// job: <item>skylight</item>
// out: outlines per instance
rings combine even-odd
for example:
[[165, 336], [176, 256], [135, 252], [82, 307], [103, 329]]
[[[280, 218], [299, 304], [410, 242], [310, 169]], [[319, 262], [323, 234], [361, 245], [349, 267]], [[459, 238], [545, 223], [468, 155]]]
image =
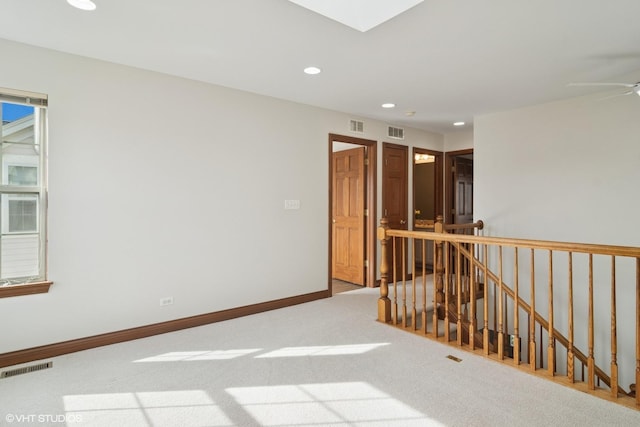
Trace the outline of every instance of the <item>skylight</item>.
[[424, 0], [290, 0], [291, 2], [336, 21], [362, 32], [365, 32], [395, 17], [422, 2]]

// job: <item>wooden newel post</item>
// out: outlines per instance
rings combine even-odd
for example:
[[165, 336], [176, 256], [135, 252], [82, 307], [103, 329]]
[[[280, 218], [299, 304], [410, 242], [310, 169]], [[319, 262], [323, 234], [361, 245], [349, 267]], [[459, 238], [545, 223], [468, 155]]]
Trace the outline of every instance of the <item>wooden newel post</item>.
[[380, 292], [380, 297], [378, 301], [378, 321], [386, 323], [390, 322], [391, 318], [391, 302], [388, 296], [388, 273], [389, 269], [388, 260], [388, 240], [387, 231], [389, 228], [387, 218], [382, 218], [377, 231], [377, 236], [380, 241], [381, 247], [381, 256], [380, 271], [381, 275]]

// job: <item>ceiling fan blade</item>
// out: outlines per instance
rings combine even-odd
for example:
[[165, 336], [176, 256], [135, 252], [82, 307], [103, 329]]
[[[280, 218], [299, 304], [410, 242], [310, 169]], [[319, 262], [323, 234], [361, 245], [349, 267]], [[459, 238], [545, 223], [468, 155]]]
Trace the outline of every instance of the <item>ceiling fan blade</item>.
[[573, 83], [569, 83], [568, 86], [619, 86], [628, 87], [632, 88], [638, 86], [638, 83], [633, 84], [625, 83], [620, 83], [600, 82], [602, 83], [596, 82], [577, 82]]
[[609, 99], [618, 97], [623, 96], [634, 94], [636, 93], [633, 89], [632, 91], [628, 91], [626, 92], [620, 93], [605, 97], [597, 99], [597, 101], [601, 101]]

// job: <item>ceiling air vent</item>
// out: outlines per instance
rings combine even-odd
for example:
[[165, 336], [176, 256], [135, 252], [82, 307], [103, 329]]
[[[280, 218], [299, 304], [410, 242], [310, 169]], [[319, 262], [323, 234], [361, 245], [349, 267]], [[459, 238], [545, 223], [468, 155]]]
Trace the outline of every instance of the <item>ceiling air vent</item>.
[[359, 121], [351, 119], [350, 122], [350, 130], [351, 132], [360, 133], [364, 133], [364, 123], [361, 121]]
[[404, 140], [404, 129], [402, 128], [398, 128], [390, 126], [388, 128], [388, 135], [390, 138]]

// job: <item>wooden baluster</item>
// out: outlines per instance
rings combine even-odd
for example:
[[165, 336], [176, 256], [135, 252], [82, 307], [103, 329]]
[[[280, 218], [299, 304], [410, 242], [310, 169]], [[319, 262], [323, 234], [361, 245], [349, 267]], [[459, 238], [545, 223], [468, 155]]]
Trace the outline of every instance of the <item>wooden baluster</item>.
[[587, 380], [589, 389], [594, 391], [595, 387], [594, 377], [595, 373], [594, 352], [594, 312], [593, 289], [593, 255], [589, 253], [589, 279], [588, 324], [588, 355], [587, 364], [588, 376]]
[[618, 376], [617, 353], [617, 343], [616, 298], [616, 263], [615, 256], [611, 256], [611, 261], [611, 363], [610, 388], [612, 397], [617, 398], [618, 394]]
[[548, 302], [549, 306], [548, 325], [548, 345], [547, 349], [548, 355], [547, 357], [548, 361], [548, 371], [549, 375], [554, 376], [555, 374], [555, 346], [554, 329], [553, 306], [553, 251], [549, 249], [549, 262], [548, 269], [549, 273], [548, 278]]
[[499, 298], [498, 297], [498, 285], [494, 280], [493, 285], [494, 289], [493, 294], [493, 324], [494, 338], [494, 342], [497, 346], [497, 334], [498, 328], [497, 324], [498, 302]]
[[413, 331], [417, 330], [418, 325], [417, 322], [417, 307], [416, 309], [417, 297], [416, 288], [417, 286], [416, 279], [417, 281], [415, 263], [416, 265], [416, 250], [415, 252], [416, 239], [411, 239], [412, 243], [412, 253], [410, 259], [412, 267], [412, 319]]
[[[475, 269], [472, 260], [469, 260], [469, 278], [470, 282], [469, 287], [470, 290], [469, 295], [469, 305], [470, 309], [469, 314], [469, 345], [471, 350], [475, 350], [475, 334], [477, 329], [476, 308], [475, 273]], [[470, 244], [470, 248], [469, 253], [473, 258], [474, 252], [473, 244]]]
[[534, 371], [536, 370], [536, 359], [535, 316], [535, 258], [534, 249], [530, 249], [530, 298], [529, 331], [529, 361], [531, 369]]
[[402, 265], [401, 269], [402, 275], [402, 324], [405, 329], [408, 325], [407, 308], [407, 289], [406, 291], [407, 283], [406, 265], [407, 263], [405, 251], [407, 244], [407, 240], [403, 236], [400, 240], [402, 245], [401, 250], [401, 259]]
[[439, 263], [442, 262], [442, 247], [441, 249], [442, 242], [438, 243], [435, 239], [433, 242], [433, 267], [434, 271], [433, 278], [433, 302], [432, 325], [434, 337], [437, 338], [439, 333], [438, 322], [438, 311], [439, 305], [444, 301], [440, 299], [440, 290], [442, 286], [442, 269]]
[[463, 304], [462, 295], [462, 261], [460, 248], [459, 245], [456, 249], [456, 295], [457, 315], [456, 334], [458, 345], [462, 346], [463, 342], [462, 319], [463, 314], [462, 311], [462, 302]]
[[507, 292], [504, 292], [503, 299], [503, 303], [504, 321], [503, 330], [506, 338], [509, 333], [508, 334], [509, 329], [508, 304], [508, 297]]
[[569, 343], [567, 354], [567, 374], [568, 380], [572, 383], [574, 383], [575, 371], [574, 362], [575, 364], [574, 345], [574, 314], [573, 291], [573, 273], [572, 252], [568, 252], [568, 305], [568, 311], [569, 333], [568, 339]]
[[513, 357], [515, 366], [520, 364], [519, 332], [519, 305], [518, 301], [519, 297], [518, 290], [519, 285], [518, 250], [517, 246], [514, 249], [514, 319], [513, 348]]
[[499, 271], [499, 283], [498, 285], [499, 289], [498, 302], [499, 302], [498, 311], [498, 359], [503, 361], [504, 357], [504, 339], [503, 320], [504, 316], [503, 311], [503, 269], [502, 264], [503, 260], [502, 251], [502, 246], [499, 246], [499, 253], [498, 251], [499, 259], [498, 265]]
[[636, 401], [636, 405], [640, 405], [640, 390], [637, 388], [640, 387], [640, 258], [636, 258], [636, 310], [635, 314], [636, 324], [635, 326], [636, 330], [636, 364], [635, 381], [636, 391], [635, 395]]
[[[435, 337], [437, 338], [439, 334], [438, 327], [438, 309], [440, 305], [445, 303], [444, 292], [444, 279], [443, 281], [444, 265], [443, 242], [441, 241], [434, 240], [434, 264], [433, 262], [434, 270], [434, 282], [433, 305], [434, 309], [433, 314], [433, 332]], [[440, 214], [436, 219], [436, 223], [434, 225], [434, 233], [443, 233], [443, 218]]]
[[[422, 332], [426, 335], [428, 331], [427, 324], [427, 305], [426, 307], [427, 301], [426, 297], [427, 293], [427, 282], [426, 259], [426, 239], [422, 239], [421, 244], [422, 258], [421, 262], [422, 276], [422, 294], [423, 294], [421, 319], [422, 323]], [[434, 308], [435, 310], [435, 303]]]
[[394, 325], [397, 325], [399, 321], [398, 318], [398, 292], [397, 285], [398, 287], [397, 268], [397, 253], [396, 240], [397, 240], [396, 236], [392, 236], [393, 247], [392, 262], [393, 280], [394, 292], [393, 307], [392, 316]]
[[387, 254], [388, 248], [387, 246], [389, 238], [386, 233], [388, 229], [388, 221], [386, 218], [382, 218], [380, 227], [378, 229], [378, 239], [380, 240], [381, 248], [381, 255], [380, 272], [381, 276], [380, 291], [380, 297], [378, 300], [378, 321], [386, 323], [391, 320], [391, 302], [388, 296], [388, 268], [389, 270]]
[[543, 341], [543, 327], [541, 323], [539, 327], [540, 329], [540, 347], [539, 352], [540, 368], [543, 369], [544, 367], [544, 360]]
[[531, 361], [532, 359], [530, 345], [531, 340], [531, 336], [529, 326], [531, 321], [531, 317], [530, 312], [526, 312], [527, 316], [526, 325], [526, 330], [527, 336], [526, 340], [527, 342], [526, 346], [527, 356], [527, 361], [529, 365], [530, 369], [531, 367]]
[[484, 273], [483, 296], [484, 312], [483, 345], [484, 354], [488, 356], [490, 351], [489, 346], [489, 314], [488, 291], [488, 246], [486, 243], [483, 248], [483, 267]]
[[450, 248], [450, 243], [445, 241], [443, 249], [443, 255], [445, 264], [444, 267], [445, 277], [447, 282], [444, 287], [444, 326], [444, 330], [445, 342], [450, 342], [450, 325], [449, 312], [450, 296], [449, 285], [450, 265], [450, 254], [449, 256]]
[[[470, 294], [470, 285], [469, 281], [470, 275], [469, 266], [466, 259], [463, 259], [461, 265], [461, 269], [463, 272], [461, 273], [462, 279], [462, 301], [464, 308], [463, 315], [463, 319], [470, 320], [469, 314]], [[469, 244], [460, 243], [459, 250], [462, 248], [469, 250], [470, 248]], [[466, 234], [465, 232], [460, 234]]]

